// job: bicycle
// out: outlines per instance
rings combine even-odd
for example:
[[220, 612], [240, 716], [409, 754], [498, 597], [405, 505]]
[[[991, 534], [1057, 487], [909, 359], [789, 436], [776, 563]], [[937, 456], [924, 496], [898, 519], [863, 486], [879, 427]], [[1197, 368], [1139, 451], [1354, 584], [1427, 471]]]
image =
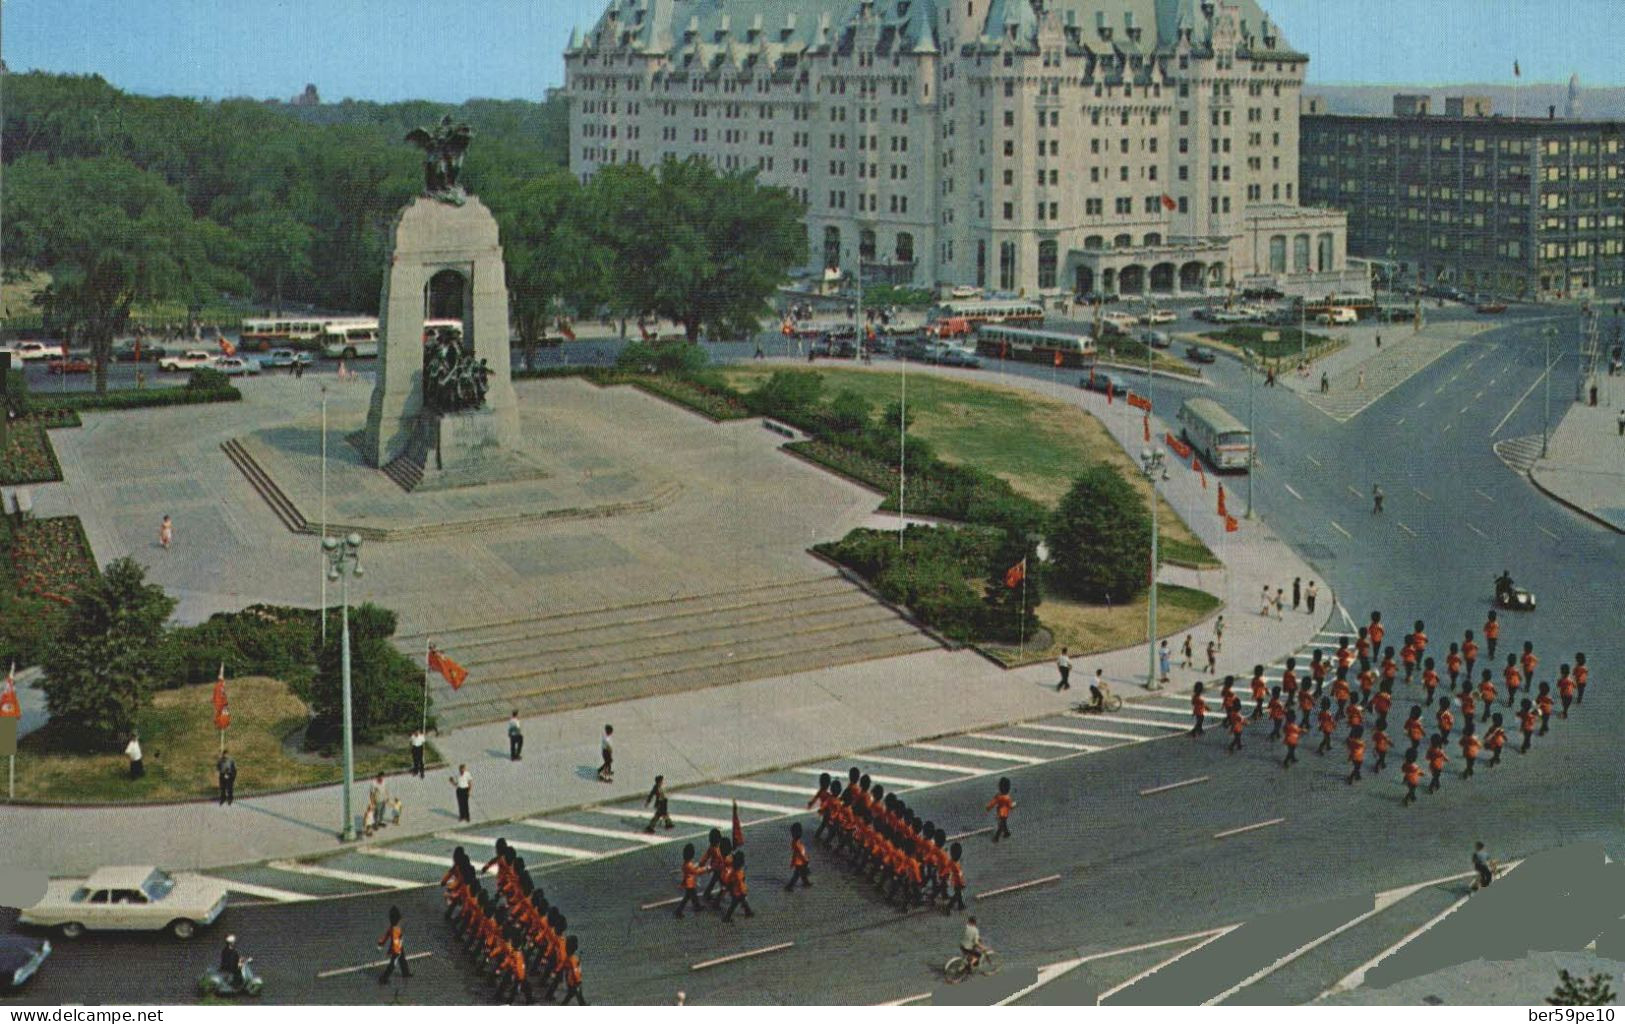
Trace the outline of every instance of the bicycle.
[[1103, 682], [1097, 687], [1101, 692], [1101, 702], [1097, 704], [1091, 700], [1077, 701], [1073, 706], [1073, 712], [1080, 714], [1095, 714], [1120, 711], [1124, 705], [1121, 697], [1113, 693], [1109, 686]]
[[984, 948], [974, 970], [970, 967], [968, 959], [963, 953], [956, 954], [947, 961], [943, 968], [945, 980], [949, 984], [954, 984], [964, 980], [974, 973], [989, 975], [997, 973], [999, 969], [995, 951], [990, 948]]

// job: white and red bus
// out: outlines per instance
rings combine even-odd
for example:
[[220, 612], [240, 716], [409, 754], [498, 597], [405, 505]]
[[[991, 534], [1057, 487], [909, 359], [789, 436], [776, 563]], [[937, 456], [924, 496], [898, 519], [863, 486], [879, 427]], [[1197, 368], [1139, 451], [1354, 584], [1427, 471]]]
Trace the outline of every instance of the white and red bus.
[[932, 321], [962, 320], [973, 326], [984, 324], [1010, 324], [1018, 326], [1041, 326], [1044, 320], [1044, 308], [1037, 303], [1019, 300], [954, 300], [941, 303], [932, 310]]
[[979, 354], [991, 359], [1007, 359], [1070, 368], [1088, 368], [1094, 365], [1097, 355], [1094, 339], [1087, 335], [1041, 330], [997, 324], [984, 324], [976, 329], [976, 349]]

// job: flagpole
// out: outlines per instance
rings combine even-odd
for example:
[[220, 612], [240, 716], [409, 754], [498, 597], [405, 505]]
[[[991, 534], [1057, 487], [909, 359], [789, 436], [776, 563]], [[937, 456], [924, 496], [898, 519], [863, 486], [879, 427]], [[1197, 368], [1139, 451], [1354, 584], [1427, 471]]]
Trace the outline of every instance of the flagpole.
[[[326, 384], [321, 384], [321, 493], [320, 498], [321, 538], [324, 543], [327, 536], [327, 391]], [[324, 647], [327, 639], [327, 622], [328, 602], [327, 597], [328, 567], [325, 547], [319, 546], [321, 600], [320, 633], [321, 641]]]
[[422, 707], [422, 719], [421, 730], [426, 736], [427, 728], [427, 707], [429, 688], [429, 674], [431, 670], [429, 664], [430, 658], [434, 648], [431, 640], [428, 644], [426, 657], [423, 684]]
[[1024, 657], [1025, 612], [1027, 595], [1027, 577], [1025, 561], [1025, 556], [1022, 565], [1023, 569], [1022, 582], [1022, 595], [1021, 614], [1018, 629], [1018, 658]]

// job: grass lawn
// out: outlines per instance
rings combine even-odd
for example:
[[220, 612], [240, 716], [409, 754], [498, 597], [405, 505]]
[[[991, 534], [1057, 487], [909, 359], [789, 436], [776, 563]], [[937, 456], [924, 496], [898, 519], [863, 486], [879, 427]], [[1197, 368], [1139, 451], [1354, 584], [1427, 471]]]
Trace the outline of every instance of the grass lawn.
[[[1019, 655], [1017, 647], [984, 645], [983, 649], [1010, 667], [1054, 659], [1063, 645], [1075, 656], [1120, 649], [1144, 642], [1147, 622], [1148, 594], [1142, 594], [1135, 602], [1109, 607], [1088, 605], [1048, 594], [1038, 610], [1039, 618], [1050, 631], [1053, 639], [1049, 647], [1037, 648], [1030, 644]], [[1218, 598], [1201, 591], [1169, 584], [1159, 584], [1158, 630], [1163, 637], [1172, 637], [1217, 611], [1221, 604]]]
[[[908, 401], [915, 435], [929, 442], [945, 462], [976, 465], [1005, 479], [1018, 491], [1053, 507], [1070, 486], [1077, 470], [1092, 462], [1106, 462], [1148, 499], [1151, 490], [1138, 468], [1097, 419], [1078, 408], [1017, 389], [985, 385], [928, 374], [914, 374], [908, 380]], [[876, 414], [898, 396], [899, 376], [896, 372], [820, 367], [826, 400], [845, 390], [868, 399]], [[1165, 500], [1160, 505], [1162, 539], [1189, 560], [1203, 568], [1219, 564]], [[733, 366], [719, 371], [728, 384], [742, 391], [754, 390], [777, 367]]]
[[[183, 800], [213, 796], [217, 791], [215, 769], [220, 737], [213, 724], [212, 683], [159, 692], [138, 721], [146, 771], [143, 780], [128, 780], [128, 762], [121, 752], [87, 755], [51, 752], [50, 725], [19, 741], [16, 779], [18, 800], [83, 804]], [[264, 677], [246, 677], [228, 682], [233, 724], [225, 739], [238, 768], [237, 795], [335, 782], [342, 778], [342, 762], [284, 750], [284, 740], [307, 721], [306, 705], [282, 682]], [[356, 778], [364, 780], [379, 771], [395, 774], [410, 763], [403, 744], [396, 750], [357, 748]], [[433, 764], [439, 757], [431, 748], [425, 756]]]
[[[1306, 345], [1309, 358], [1314, 360], [1343, 346], [1345, 341], [1309, 331], [1300, 331], [1299, 327], [1230, 326], [1224, 330], [1208, 332], [1203, 335], [1206, 339], [1241, 349], [1254, 351], [1264, 359], [1296, 361], [1304, 351]], [[1267, 332], [1277, 335], [1275, 340], [1265, 341], [1263, 335]]]
[[[1143, 369], [1148, 351], [1152, 353], [1152, 364], [1154, 369], [1190, 377], [1200, 376], [1200, 368], [1186, 360], [1163, 351], [1153, 350], [1142, 342], [1131, 337], [1117, 335], [1104, 339], [1097, 344], [1102, 362]], [[1129, 385], [1133, 389], [1136, 385], [1130, 380]]]

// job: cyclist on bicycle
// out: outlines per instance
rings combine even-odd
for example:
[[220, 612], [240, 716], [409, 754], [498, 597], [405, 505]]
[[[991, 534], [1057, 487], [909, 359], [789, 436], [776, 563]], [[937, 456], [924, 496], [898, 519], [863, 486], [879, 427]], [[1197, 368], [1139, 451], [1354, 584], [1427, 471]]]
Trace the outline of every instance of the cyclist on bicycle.
[[967, 920], [960, 944], [960, 949], [966, 960], [967, 972], [975, 970], [986, 947], [982, 942], [976, 918], [972, 915]]
[[1091, 696], [1091, 708], [1095, 710], [1104, 710], [1105, 697], [1102, 687], [1104, 686], [1103, 670], [1097, 668], [1089, 688]]

